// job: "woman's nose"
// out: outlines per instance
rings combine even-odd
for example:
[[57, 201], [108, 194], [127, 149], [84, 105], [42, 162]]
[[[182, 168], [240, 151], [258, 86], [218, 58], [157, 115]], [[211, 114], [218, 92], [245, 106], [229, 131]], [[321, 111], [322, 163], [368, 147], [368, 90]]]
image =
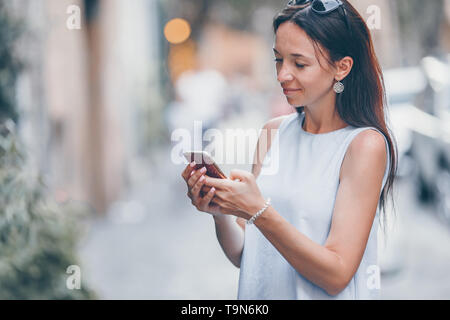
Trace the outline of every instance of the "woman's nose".
[[294, 78], [292, 74], [291, 74], [287, 68], [283, 67], [282, 67], [279, 72], [277, 78], [280, 83], [288, 81], [292, 81]]

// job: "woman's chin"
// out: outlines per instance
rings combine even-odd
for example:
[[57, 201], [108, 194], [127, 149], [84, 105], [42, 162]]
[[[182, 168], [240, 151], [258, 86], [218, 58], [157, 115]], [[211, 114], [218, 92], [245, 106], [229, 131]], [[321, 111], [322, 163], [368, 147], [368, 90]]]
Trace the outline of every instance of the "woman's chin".
[[303, 105], [301, 104], [303, 103], [302, 99], [295, 98], [287, 96], [286, 97], [286, 98], [289, 104], [295, 106]]

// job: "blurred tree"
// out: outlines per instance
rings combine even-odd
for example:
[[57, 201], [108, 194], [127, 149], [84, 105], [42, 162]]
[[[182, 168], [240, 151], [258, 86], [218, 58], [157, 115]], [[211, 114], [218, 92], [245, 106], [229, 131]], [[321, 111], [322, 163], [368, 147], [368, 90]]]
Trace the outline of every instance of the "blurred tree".
[[79, 264], [75, 253], [80, 230], [79, 220], [86, 211], [77, 209], [73, 206], [57, 205], [48, 200], [45, 187], [40, 176], [32, 173], [15, 133], [15, 123], [20, 118], [16, 106], [16, 80], [21, 67], [20, 62], [14, 59], [13, 49], [20, 32], [17, 21], [12, 19], [4, 3], [0, 1], [0, 167], [0, 299], [90, 299], [96, 296], [83, 283], [80, 289], [70, 290], [67, 286], [67, 280], [71, 275], [66, 273], [69, 266]]
[[97, 0], [84, 0], [85, 16], [85, 18], [88, 24], [92, 22], [97, 16], [99, 11], [99, 1]]
[[5, 6], [6, 6], [4, 2], [0, 2], [0, 81], [0, 121], [4, 119], [11, 119], [16, 123], [18, 119], [18, 114], [14, 104], [16, 89], [15, 91], [15, 86], [17, 75], [22, 65], [13, 57], [13, 46], [20, 33], [20, 27], [17, 21], [13, 21], [8, 15]]
[[66, 273], [69, 266], [79, 264], [76, 255], [76, 245], [81, 231], [79, 221], [83, 216], [84, 211], [79, 211], [73, 206], [57, 205], [47, 200], [44, 185], [40, 177], [32, 174], [27, 168], [24, 153], [14, 133], [14, 124], [10, 119], [0, 124], [0, 242], [0, 299], [90, 299], [95, 298], [94, 293], [83, 283], [79, 290], [70, 290], [66, 284], [70, 274]]

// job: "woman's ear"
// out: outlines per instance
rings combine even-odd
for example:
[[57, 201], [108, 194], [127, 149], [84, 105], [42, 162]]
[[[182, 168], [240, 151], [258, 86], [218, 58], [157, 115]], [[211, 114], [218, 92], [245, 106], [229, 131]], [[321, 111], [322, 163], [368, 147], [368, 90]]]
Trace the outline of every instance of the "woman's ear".
[[335, 78], [337, 81], [341, 81], [345, 78], [347, 77], [351, 70], [354, 62], [352, 58], [348, 56], [347, 56], [336, 62], [336, 69]]

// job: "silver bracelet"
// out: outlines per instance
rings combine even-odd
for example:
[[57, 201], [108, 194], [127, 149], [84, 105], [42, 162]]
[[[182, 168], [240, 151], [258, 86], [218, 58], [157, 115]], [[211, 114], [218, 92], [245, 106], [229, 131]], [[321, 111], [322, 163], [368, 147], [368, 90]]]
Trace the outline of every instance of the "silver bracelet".
[[266, 202], [264, 207], [260, 210], [247, 221], [248, 226], [249, 225], [253, 224], [256, 219], [269, 207], [271, 200], [271, 198], [269, 197]]

